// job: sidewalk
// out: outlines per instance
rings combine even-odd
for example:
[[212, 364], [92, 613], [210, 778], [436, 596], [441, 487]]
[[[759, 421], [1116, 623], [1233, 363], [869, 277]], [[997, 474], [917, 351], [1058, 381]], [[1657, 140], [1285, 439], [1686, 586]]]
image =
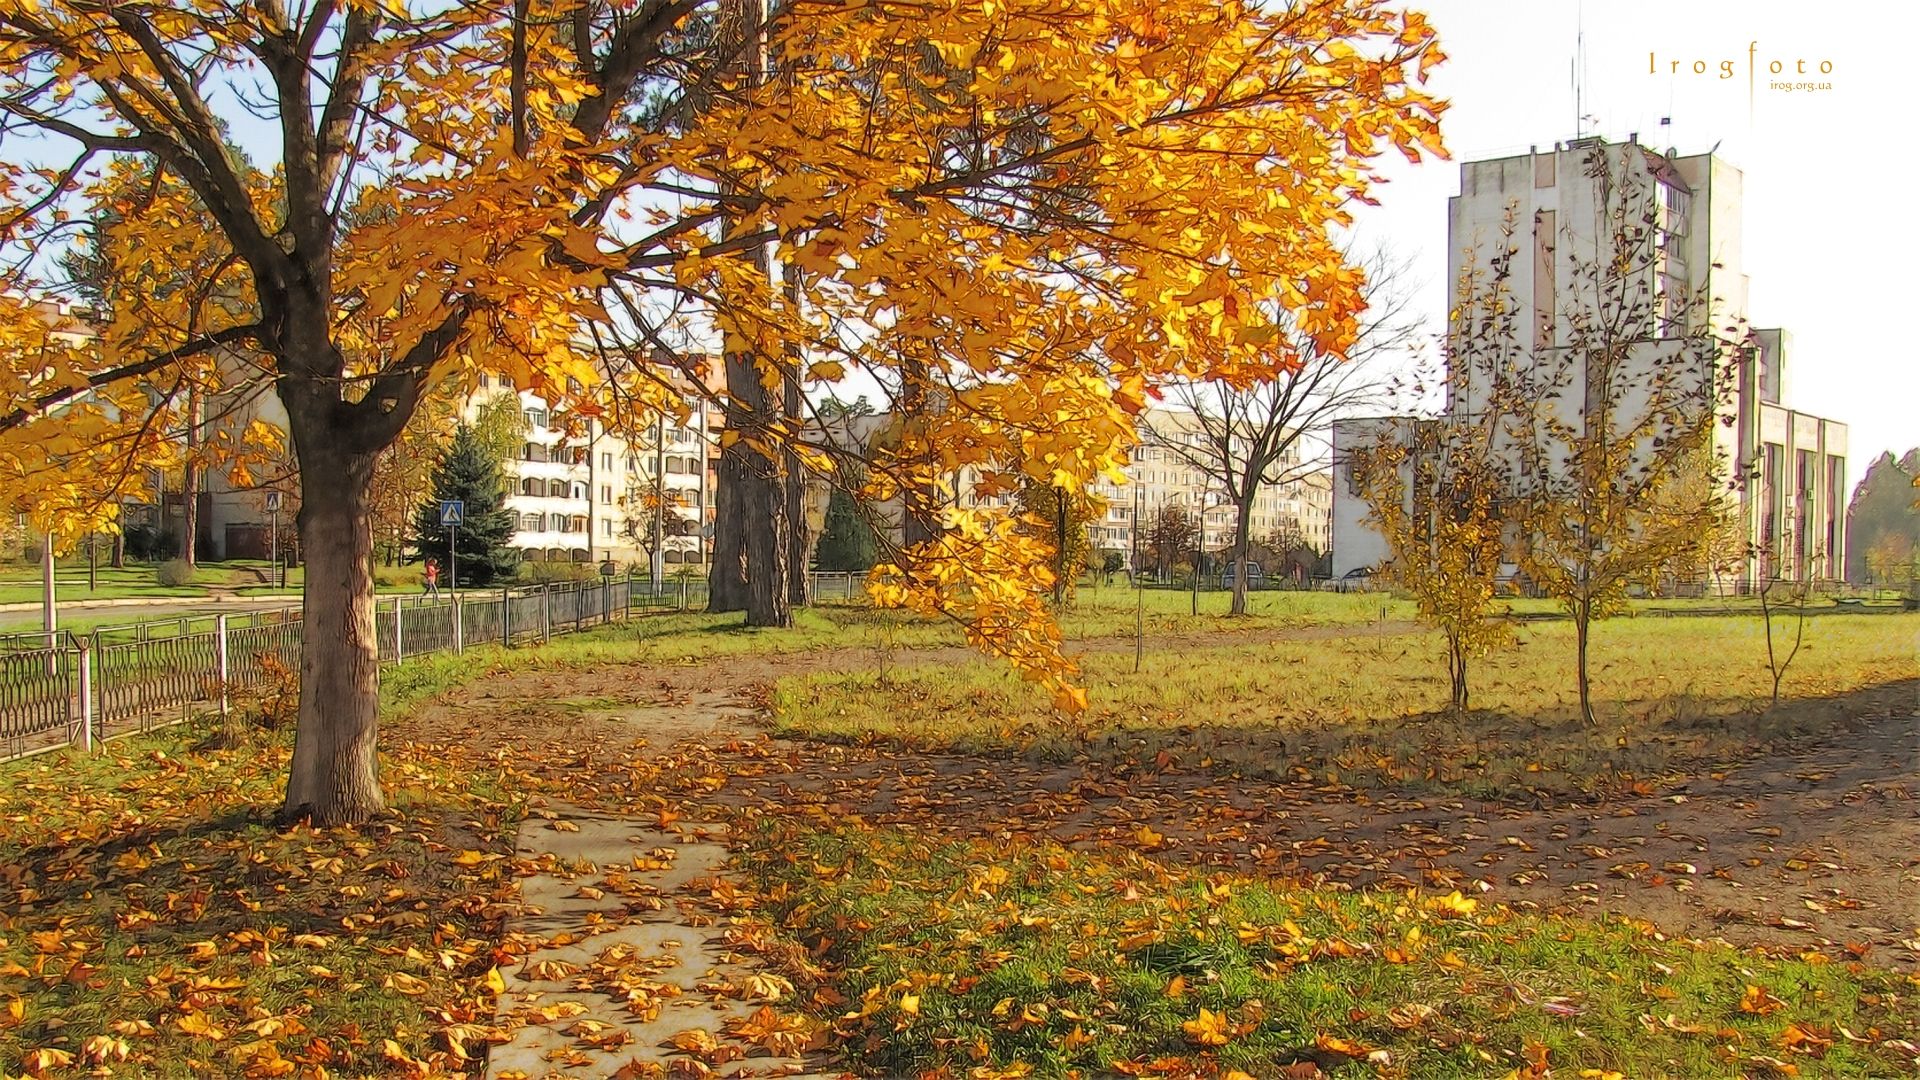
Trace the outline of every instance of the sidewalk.
[[[302, 602], [300, 592], [244, 595], [232, 588], [209, 588], [203, 596], [165, 596], [80, 600], [58, 599], [58, 607], [61, 612], [83, 612], [91, 610], [164, 606], [178, 607], [204, 604], [255, 603], [265, 606]], [[0, 604], [0, 614], [38, 612], [43, 608], [39, 601]]]

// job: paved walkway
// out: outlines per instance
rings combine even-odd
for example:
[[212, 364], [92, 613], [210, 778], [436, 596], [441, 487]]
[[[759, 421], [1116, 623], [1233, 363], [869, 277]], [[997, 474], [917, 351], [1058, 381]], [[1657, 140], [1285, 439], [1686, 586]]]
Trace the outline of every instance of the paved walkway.
[[[509, 926], [509, 942], [527, 950], [519, 964], [502, 969], [506, 990], [497, 1001], [498, 1024], [512, 1033], [511, 1041], [491, 1048], [489, 1080], [636, 1078], [666, 1075], [824, 1077], [835, 1075], [810, 1048], [817, 1040], [787, 999], [793, 987], [757, 964], [742, 944], [742, 927], [726, 911], [724, 827], [622, 817], [569, 805], [537, 805], [518, 831], [516, 853], [522, 909]], [[607, 715], [650, 731], [721, 728], [748, 714], [725, 696], [704, 694], [677, 704], [608, 711]]]

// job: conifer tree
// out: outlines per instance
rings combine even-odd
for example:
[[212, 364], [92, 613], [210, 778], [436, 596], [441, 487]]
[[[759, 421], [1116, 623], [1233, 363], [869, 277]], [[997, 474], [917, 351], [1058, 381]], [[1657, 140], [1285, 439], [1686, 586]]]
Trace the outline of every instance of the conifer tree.
[[831, 494], [822, 535], [817, 546], [816, 561], [821, 571], [866, 572], [877, 562], [877, 544], [872, 527], [862, 516], [854, 497], [838, 487]]
[[[457, 585], [480, 588], [512, 576], [518, 556], [509, 543], [517, 525], [514, 513], [504, 507], [505, 487], [497, 458], [470, 426], [462, 424], [435, 470], [432, 482], [432, 497], [423, 501], [415, 511], [413, 547], [420, 559], [435, 558], [450, 582], [457, 571]], [[449, 557], [449, 530], [441, 525], [440, 505], [449, 499], [463, 502], [463, 520], [454, 532], [457, 561]]]

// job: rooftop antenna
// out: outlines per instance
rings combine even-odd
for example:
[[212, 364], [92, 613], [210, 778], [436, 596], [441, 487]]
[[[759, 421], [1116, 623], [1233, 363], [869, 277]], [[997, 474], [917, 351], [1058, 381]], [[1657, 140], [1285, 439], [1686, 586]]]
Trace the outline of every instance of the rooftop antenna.
[[1576, 50], [1572, 61], [1570, 75], [1574, 90], [1576, 119], [1574, 138], [1578, 139], [1584, 136], [1584, 122], [1595, 119], [1584, 114], [1584, 86], [1586, 75], [1584, 48], [1584, 3], [1577, 8]]

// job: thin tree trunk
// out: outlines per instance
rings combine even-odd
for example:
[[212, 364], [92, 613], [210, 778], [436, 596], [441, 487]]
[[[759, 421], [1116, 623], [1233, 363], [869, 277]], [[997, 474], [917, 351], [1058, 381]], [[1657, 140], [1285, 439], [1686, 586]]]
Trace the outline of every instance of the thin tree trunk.
[[[789, 450], [784, 455], [786, 507], [790, 531], [787, 549], [790, 605], [800, 608], [811, 603], [811, 576], [809, 572], [816, 537], [811, 530], [806, 511], [807, 475], [797, 454]], [[787, 358], [782, 406], [785, 417], [797, 426], [804, 414], [800, 377], [801, 354], [795, 348]], [[788, 309], [797, 315], [802, 307], [801, 268], [789, 261], [782, 265], [782, 293]]]
[[188, 390], [186, 438], [186, 456], [183, 464], [182, 503], [182, 534], [178, 557], [190, 568], [197, 564], [198, 508], [198, 492], [201, 485], [199, 453], [202, 418], [202, 405], [199, 390]]
[[124, 534], [125, 524], [123, 515], [120, 531], [114, 532], [110, 564], [114, 568], [125, 568], [125, 538]]
[[786, 505], [790, 529], [788, 556], [789, 594], [790, 604], [795, 607], [803, 607], [811, 603], [811, 577], [809, 570], [816, 536], [812, 532], [807, 521], [805, 504], [806, 478], [796, 455], [787, 454]]
[[[935, 525], [935, 498], [922, 484], [906, 484], [901, 493], [901, 543], [904, 548], [932, 540], [937, 532]], [[927, 412], [927, 366], [916, 358], [902, 357], [902, 388], [899, 411], [909, 426]]]
[[[373, 455], [344, 455], [323, 446], [301, 446], [302, 505], [297, 517], [298, 537], [306, 559], [300, 693], [295, 745], [283, 813], [287, 818], [307, 818], [321, 826], [363, 820], [385, 808], [378, 780], [376, 752], [378, 685], [371, 527], [368, 511]], [[315, 441], [328, 437], [323, 428]]]
[[1583, 599], [1577, 602], [1574, 609], [1574, 617], [1576, 625], [1577, 675], [1580, 714], [1583, 722], [1591, 726], [1596, 723], [1591, 702], [1588, 657], [1589, 631], [1591, 615], [1590, 603]]
[[1233, 579], [1230, 615], [1245, 615], [1247, 610], [1247, 599], [1246, 562], [1250, 545], [1249, 531], [1252, 506], [1258, 487], [1250, 483], [1245, 497], [1239, 500], [1236, 509], [1236, 537], [1232, 552], [1232, 566]]
[[1449, 634], [1451, 690], [1451, 703], [1456, 712], [1465, 713], [1469, 704], [1469, 688], [1467, 678], [1467, 658], [1461, 637], [1457, 634]]

